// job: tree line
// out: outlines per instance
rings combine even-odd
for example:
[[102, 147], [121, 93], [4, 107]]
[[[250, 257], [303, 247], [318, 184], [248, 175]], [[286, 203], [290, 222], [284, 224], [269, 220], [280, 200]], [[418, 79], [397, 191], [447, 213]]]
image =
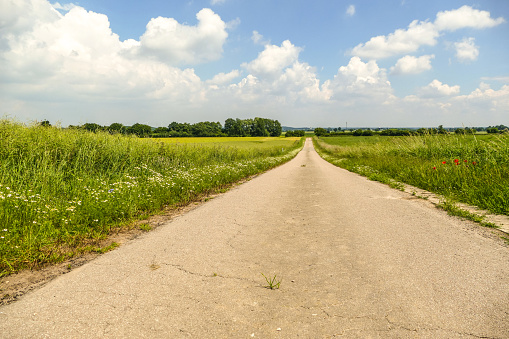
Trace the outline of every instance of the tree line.
[[486, 127], [445, 128], [440, 124], [437, 128], [400, 129], [395, 128], [374, 130], [372, 129], [363, 129], [343, 130], [340, 128], [327, 128], [329, 129], [321, 128], [316, 128], [313, 133], [317, 136], [340, 136], [344, 135], [363, 136], [371, 136], [375, 135], [388, 136], [403, 136], [433, 134], [447, 134], [451, 133], [460, 134], [474, 134], [479, 131], [485, 131], [488, 133], [509, 133], [509, 127], [502, 125]]
[[[171, 122], [167, 127], [152, 127], [148, 125], [137, 123], [131, 126], [125, 126], [120, 123], [113, 123], [108, 126], [104, 126], [94, 123], [87, 123], [77, 126], [70, 125], [68, 128], [73, 128], [86, 130], [92, 132], [105, 131], [113, 134], [117, 133], [131, 135], [136, 135], [139, 137], [151, 137], [155, 138], [176, 137], [223, 137], [227, 136], [234, 137], [245, 137], [249, 136], [258, 137], [279, 137], [282, 132], [282, 127], [278, 120], [269, 119], [257, 117], [253, 119], [236, 119], [230, 118], [226, 120], [224, 126], [219, 122], [212, 122], [206, 121], [193, 124], [187, 123]], [[41, 126], [51, 126], [50, 122], [46, 120], [40, 123]]]

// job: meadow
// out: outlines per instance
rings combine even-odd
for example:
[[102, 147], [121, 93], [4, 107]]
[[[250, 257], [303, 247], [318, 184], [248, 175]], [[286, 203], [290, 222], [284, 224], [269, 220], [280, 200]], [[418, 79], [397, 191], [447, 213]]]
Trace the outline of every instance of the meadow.
[[314, 138], [315, 147], [324, 159], [336, 165], [374, 180], [380, 181], [398, 187], [397, 182], [405, 183], [442, 195], [451, 203], [458, 202], [467, 203], [498, 214], [509, 215], [509, 135], [424, 135], [420, 136], [386, 137], [380, 136], [354, 137], [356, 136]]
[[110, 248], [97, 248], [96, 241], [107, 237], [110, 232], [126, 226], [132, 221], [157, 212], [164, 208], [184, 205], [205, 194], [224, 189], [233, 183], [281, 164], [293, 158], [303, 146], [303, 139], [281, 138], [195, 138], [175, 139], [146, 139], [103, 132], [94, 133], [81, 130], [38, 126], [27, 126], [8, 120], [0, 120], [0, 277], [27, 268], [39, 267], [48, 263], [63, 261], [79, 253], [90, 251], [104, 251]]

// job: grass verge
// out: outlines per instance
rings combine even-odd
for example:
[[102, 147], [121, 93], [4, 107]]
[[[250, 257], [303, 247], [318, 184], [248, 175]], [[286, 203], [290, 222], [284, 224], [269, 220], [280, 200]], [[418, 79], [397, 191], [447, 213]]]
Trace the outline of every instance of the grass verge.
[[313, 139], [316, 149], [324, 159], [336, 165], [374, 180], [398, 186], [397, 182], [402, 182], [443, 196], [449, 201], [456, 201], [476, 206], [496, 214], [509, 215], [509, 136], [505, 135], [476, 137], [477, 136], [439, 135], [424, 135], [426, 136], [392, 137], [369, 139], [369, 142], [351, 137]]
[[142, 219], [166, 207], [183, 205], [208, 192], [217, 191], [233, 183], [281, 164], [293, 158], [303, 145], [303, 140], [287, 140], [282, 148], [280, 139], [275, 145], [269, 140], [246, 147], [236, 147], [234, 142], [226, 146], [217, 145], [177, 144], [104, 133], [93, 133], [77, 130], [24, 125], [8, 120], [0, 120], [0, 277], [27, 268], [34, 268], [52, 262], [60, 262], [82, 252], [109, 251], [114, 244], [99, 248], [96, 244], [108, 236], [111, 230], [121, 227], [136, 219]]

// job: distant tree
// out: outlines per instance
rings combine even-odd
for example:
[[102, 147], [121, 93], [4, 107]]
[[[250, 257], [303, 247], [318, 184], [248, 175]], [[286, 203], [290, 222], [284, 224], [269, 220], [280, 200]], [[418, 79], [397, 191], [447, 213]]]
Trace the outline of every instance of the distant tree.
[[282, 127], [278, 120], [265, 119], [265, 127], [271, 137], [278, 137], [281, 135], [282, 131]]
[[301, 137], [305, 136], [305, 131], [303, 130], [291, 130], [286, 132], [285, 137]]
[[102, 128], [102, 126], [95, 123], [85, 123], [82, 127], [86, 130], [92, 132], [96, 132], [101, 130]]
[[455, 134], [465, 134], [465, 129], [461, 128], [458, 128], [454, 130]]
[[45, 127], [49, 127], [53, 126], [51, 125], [49, 120], [43, 120], [45, 121], [41, 121], [39, 124], [39, 126]]
[[166, 127], [158, 127], [154, 129], [153, 134], [160, 135], [164, 135], [168, 133], [168, 128]]
[[353, 134], [355, 136], [361, 136], [363, 134], [363, 130], [362, 129], [358, 129], [354, 131]]
[[220, 123], [218, 122], [211, 122], [205, 121], [207, 122], [200, 122], [192, 125], [191, 128], [191, 132], [193, 136], [198, 137], [212, 137], [219, 136], [221, 135], [222, 127]]
[[169, 134], [172, 136], [191, 136], [191, 125], [188, 123], [181, 123], [173, 122], [168, 126]]
[[110, 134], [119, 133], [124, 133], [126, 132], [126, 128], [123, 124], [119, 123], [113, 123], [108, 127], [107, 128], [108, 132], [112, 133]]
[[126, 132], [129, 134], [134, 134], [140, 137], [145, 137], [151, 134], [152, 133], [152, 129], [150, 126], [143, 124], [136, 123], [130, 127], [128, 127]]
[[362, 136], [371, 136], [373, 135], [373, 131], [369, 130], [365, 130], [363, 131], [362, 132]]
[[251, 136], [255, 136], [262, 137], [269, 136], [269, 132], [266, 130], [265, 125], [265, 119], [256, 117], [254, 120], [254, 124], [252, 126], [252, 131]]
[[326, 129], [322, 128], [315, 128], [314, 130], [314, 134], [319, 137], [321, 136], [325, 136], [329, 133], [328, 132]]
[[497, 127], [490, 127], [486, 129], [487, 133], [488, 133], [492, 134], [499, 133], [499, 131]]
[[440, 134], [446, 134], [448, 133], [446, 129], [442, 126], [444, 125], [439, 125], [438, 128], [437, 133]]

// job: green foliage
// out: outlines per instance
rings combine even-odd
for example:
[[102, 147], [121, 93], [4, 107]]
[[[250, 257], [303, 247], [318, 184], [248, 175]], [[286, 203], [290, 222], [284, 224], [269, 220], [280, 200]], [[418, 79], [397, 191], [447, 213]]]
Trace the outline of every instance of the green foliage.
[[108, 127], [107, 128], [108, 132], [113, 133], [126, 133], [126, 127], [120, 123], [113, 123]]
[[280, 288], [281, 280], [275, 280], [277, 279], [277, 275], [273, 275], [275, 276], [271, 278], [266, 276], [262, 273], [261, 273], [262, 275], [265, 279], [268, 285], [264, 286], [267, 288], [272, 290], [274, 289], [278, 289]]
[[324, 136], [325, 136], [329, 133], [326, 129], [322, 128], [315, 128], [314, 130], [314, 134], [319, 137]]
[[81, 127], [84, 129], [91, 132], [96, 132], [102, 130], [102, 126], [99, 125], [95, 123], [86, 123]]
[[305, 135], [305, 131], [301, 130], [290, 130], [285, 133], [285, 137], [304, 137]]
[[314, 140], [317, 149], [325, 159], [339, 166], [383, 182], [394, 180], [412, 185], [458, 201], [468, 203], [501, 214], [509, 215], [509, 135], [490, 135], [478, 136], [458, 134], [444, 135], [436, 134], [432, 135], [401, 137], [335, 137]]
[[383, 136], [408, 136], [413, 134], [408, 130], [396, 129], [395, 129], [388, 129], [380, 132], [380, 135]]
[[129, 134], [134, 134], [138, 136], [139, 137], [145, 137], [149, 136], [152, 132], [152, 128], [150, 126], [143, 124], [137, 123], [127, 128], [126, 131]]
[[223, 131], [227, 136], [235, 137], [254, 136], [262, 137], [269, 136], [274, 137], [278, 137], [282, 134], [282, 129], [281, 125], [278, 120], [274, 120], [256, 117], [255, 119], [234, 119], [230, 118], [225, 121], [225, 125]]
[[[108, 235], [111, 228], [157, 211], [165, 206], [171, 206], [188, 203], [200, 194], [222, 189], [231, 183], [278, 165], [292, 158], [301, 146], [302, 142], [293, 143], [287, 140], [277, 138], [277, 142], [251, 143], [249, 147], [223, 146], [216, 144], [205, 145], [174, 143], [166, 143], [108, 132], [89, 133], [80, 128], [72, 129], [29, 127], [6, 120], [0, 120], [0, 226], [0, 271], [0, 276], [22, 269], [65, 259], [72, 255], [68, 249], [83, 249]], [[280, 142], [285, 142], [286, 147], [282, 148]]]

